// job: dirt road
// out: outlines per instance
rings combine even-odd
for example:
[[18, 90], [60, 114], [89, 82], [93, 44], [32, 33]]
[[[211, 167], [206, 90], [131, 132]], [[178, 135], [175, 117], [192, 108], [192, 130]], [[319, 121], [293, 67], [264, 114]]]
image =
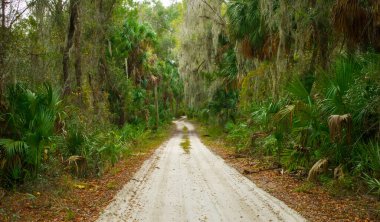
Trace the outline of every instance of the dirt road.
[[[224, 160], [209, 151], [194, 132], [194, 127], [184, 119], [174, 122], [177, 126], [177, 133], [168, 141], [161, 146], [149, 160], [147, 160], [131, 181], [120, 191], [113, 201], [105, 210], [98, 220], [99, 222], [112, 221], [150, 221], [154, 222], [187, 221], [230, 221], [234, 222], [241, 221], [306, 221], [303, 217], [280, 201], [259, 188], [248, 179], [226, 164]], [[187, 153], [181, 145], [184, 140], [184, 134], [188, 135], [191, 147]]]

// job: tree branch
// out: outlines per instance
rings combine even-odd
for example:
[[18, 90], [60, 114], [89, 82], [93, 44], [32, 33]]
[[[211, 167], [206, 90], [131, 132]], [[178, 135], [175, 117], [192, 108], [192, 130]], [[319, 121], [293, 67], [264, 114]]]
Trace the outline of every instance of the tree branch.
[[9, 24], [9, 28], [11, 28], [15, 22], [19, 19], [20, 19], [20, 18], [30, 7], [34, 6], [34, 5], [36, 1], [32, 1], [20, 12], [18, 14], [17, 12], [15, 16]]
[[212, 13], [213, 11], [216, 16], [217, 14], [217, 16], [220, 20], [221, 22], [219, 23], [223, 25], [223, 27], [226, 23], [225, 21], [216, 10], [216, 9], [213, 8], [206, 0], [202, 0], [202, 2], [208, 6], [212, 11]]

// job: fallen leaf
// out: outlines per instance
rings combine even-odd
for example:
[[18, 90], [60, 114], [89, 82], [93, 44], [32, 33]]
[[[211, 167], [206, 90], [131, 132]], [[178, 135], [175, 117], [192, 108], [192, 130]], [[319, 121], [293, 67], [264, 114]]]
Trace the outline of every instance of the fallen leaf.
[[80, 189], [85, 189], [85, 186], [80, 184], [75, 184], [74, 187]]

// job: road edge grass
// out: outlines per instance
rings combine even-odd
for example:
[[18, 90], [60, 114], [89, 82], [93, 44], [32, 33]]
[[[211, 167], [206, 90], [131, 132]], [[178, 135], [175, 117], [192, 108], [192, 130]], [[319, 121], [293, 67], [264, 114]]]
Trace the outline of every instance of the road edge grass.
[[[221, 157], [227, 164], [234, 168], [257, 185], [257, 186], [288, 205], [290, 207], [298, 212], [308, 220], [313, 221], [376, 221], [379, 216], [371, 215], [367, 208], [370, 207], [376, 209], [380, 209], [380, 202], [370, 197], [364, 196], [359, 197], [353, 193], [349, 197], [343, 198], [333, 196], [326, 188], [321, 185], [308, 182], [305, 180], [298, 180], [288, 174], [284, 174], [282, 170], [272, 170], [255, 172], [246, 169], [246, 165], [254, 160], [254, 158], [247, 158], [236, 155], [234, 146], [226, 141], [226, 135], [221, 128], [204, 124], [194, 119], [189, 120], [195, 127], [195, 132], [199, 135], [200, 139], [210, 151]], [[345, 208], [351, 211], [350, 216], [343, 215], [339, 215], [333, 210], [339, 208]], [[320, 199], [327, 198], [325, 204], [318, 204], [312, 205], [313, 199]], [[328, 209], [331, 214], [325, 213]], [[310, 200], [305, 202], [306, 198]]]
[[70, 174], [61, 175], [58, 181], [53, 178], [45, 178], [46, 183], [43, 187], [39, 186], [29, 190], [20, 190], [6, 191], [5, 195], [0, 198], [0, 221], [95, 221], [103, 210], [112, 200], [119, 190], [132, 179], [134, 174], [139, 170], [144, 162], [153, 155], [153, 153], [175, 133], [175, 124], [161, 126], [157, 131], [150, 131], [144, 139], [132, 145], [130, 154], [124, 156], [112, 167], [107, 168], [101, 177], [95, 178], [86, 178], [82, 179], [74, 177]]

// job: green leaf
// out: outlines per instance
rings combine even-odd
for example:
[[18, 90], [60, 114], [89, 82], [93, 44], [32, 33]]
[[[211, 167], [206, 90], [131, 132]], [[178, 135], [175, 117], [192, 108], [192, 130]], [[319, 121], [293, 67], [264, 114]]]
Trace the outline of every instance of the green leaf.
[[28, 150], [28, 145], [23, 141], [17, 141], [10, 139], [0, 139], [0, 144], [5, 151], [8, 157], [12, 157], [17, 154], [24, 154], [26, 150], [27, 148]]

